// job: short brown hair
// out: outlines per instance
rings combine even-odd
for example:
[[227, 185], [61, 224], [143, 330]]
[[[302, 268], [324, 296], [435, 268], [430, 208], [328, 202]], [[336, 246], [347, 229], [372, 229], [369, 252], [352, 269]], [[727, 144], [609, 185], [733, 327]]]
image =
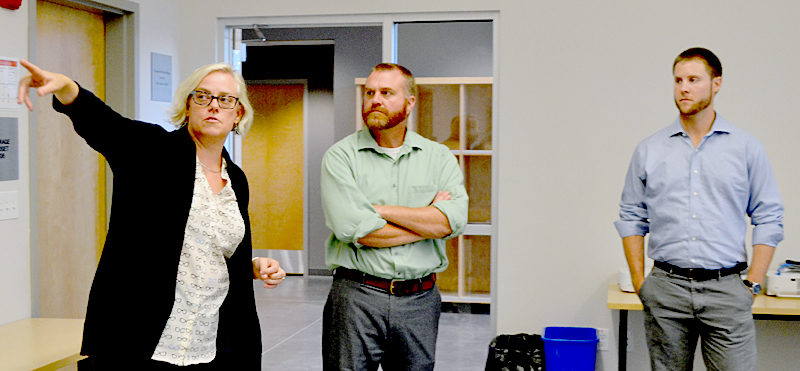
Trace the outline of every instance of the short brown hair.
[[693, 47], [684, 51], [677, 56], [673, 64], [673, 73], [676, 65], [681, 62], [694, 59], [701, 59], [705, 64], [710, 76], [713, 78], [722, 76], [722, 66], [720, 61], [714, 53], [707, 49], [699, 47]]
[[410, 97], [411, 96], [417, 96], [417, 88], [414, 77], [410, 70], [403, 66], [398, 64], [390, 63], [381, 63], [373, 67], [372, 72], [376, 72], [391, 71], [395, 70], [400, 71], [406, 80], [406, 95]]

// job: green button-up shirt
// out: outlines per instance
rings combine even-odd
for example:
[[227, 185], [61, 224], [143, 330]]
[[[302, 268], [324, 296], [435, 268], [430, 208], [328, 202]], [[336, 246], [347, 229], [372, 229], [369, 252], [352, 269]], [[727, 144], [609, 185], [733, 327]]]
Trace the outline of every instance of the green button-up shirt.
[[463, 181], [463, 175], [455, 157], [447, 147], [427, 139], [412, 131], [407, 131], [399, 156], [396, 160], [381, 152], [369, 130], [365, 128], [339, 141], [326, 152], [322, 162], [321, 185], [322, 204], [328, 228], [333, 232], [327, 243], [326, 262], [329, 269], [345, 267], [387, 279], [414, 279], [445, 270], [448, 264], [444, 239], [427, 239], [408, 244], [386, 248], [374, 248], [358, 244], [358, 240], [368, 234], [385, 226], [387, 221], [381, 218], [372, 205], [390, 205], [410, 207], [424, 207], [429, 205], [439, 190], [450, 191], [451, 199], [433, 204], [448, 218], [452, 232], [446, 239], [462, 234], [467, 222], [468, 198]]

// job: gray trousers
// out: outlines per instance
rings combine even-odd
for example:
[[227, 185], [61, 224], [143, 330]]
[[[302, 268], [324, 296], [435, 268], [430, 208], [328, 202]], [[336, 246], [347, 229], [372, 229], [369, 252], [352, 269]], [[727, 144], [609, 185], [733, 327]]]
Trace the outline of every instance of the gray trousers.
[[737, 274], [716, 279], [701, 281], [690, 280], [681, 276], [672, 274], [655, 267], [646, 279], [639, 293], [644, 309], [645, 331], [653, 370], [691, 370], [699, 336], [704, 361], [708, 370], [749, 371], [756, 369], [756, 354], [755, 329], [752, 313], [753, 296]]
[[434, 368], [436, 343], [441, 306], [441, 299], [437, 286], [430, 290], [406, 296], [394, 296], [369, 286], [345, 278], [335, 277], [324, 308], [323, 319], [322, 353], [324, 370], [366, 370], [377, 371], [379, 364], [384, 371], [401, 370], [405, 371], [430, 370]]

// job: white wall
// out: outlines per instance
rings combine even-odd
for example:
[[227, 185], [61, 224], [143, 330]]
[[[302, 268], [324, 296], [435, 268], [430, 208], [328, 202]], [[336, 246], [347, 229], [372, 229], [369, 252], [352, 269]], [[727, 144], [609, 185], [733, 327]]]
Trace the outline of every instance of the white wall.
[[151, 100], [151, 53], [165, 54], [172, 57], [172, 92], [176, 89], [178, 84], [193, 70], [203, 64], [213, 62], [198, 63], [187, 70], [180, 70], [179, 51], [183, 46], [190, 47], [196, 44], [203, 43], [202, 39], [192, 39], [192, 31], [187, 31], [185, 38], [180, 32], [181, 13], [175, 3], [171, 1], [149, 0], [132, 0], [139, 3], [139, 31], [137, 68], [139, 79], [139, 87], [137, 118], [143, 121], [162, 125], [168, 130], [174, 130], [175, 126], [168, 122], [168, 110], [171, 103]]
[[[605, 291], [617, 268], [625, 265], [619, 239], [611, 223], [617, 216], [617, 205], [628, 161], [637, 142], [672, 121], [677, 115], [671, 99], [671, 62], [679, 52], [699, 44], [714, 50], [723, 61], [723, 85], [715, 107], [724, 117], [761, 138], [771, 159], [786, 206], [786, 239], [776, 252], [775, 262], [800, 255], [796, 234], [800, 229], [792, 216], [800, 206], [799, 179], [796, 164], [800, 149], [794, 142], [800, 137], [796, 111], [799, 52], [785, 46], [800, 42], [794, 17], [800, 9], [796, 3], [781, 2], [770, 8], [748, 1], [662, 2], [613, 1], [581, 6], [538, 2], [501, 13], [500, 70], [500, 223], [498, 315], [498, 332], [537, 330], [546, 325], [579, 325], [615, 328], [617, 315], [605, 309]], [[790, 369], [786, 349], [773, 346], [786, 341], [787, 332], [775, 331], [774, 327], [789, 327], [795, 338], [800, 332], [796, 323], [759, 324], [759, 370]], [[640, 313], [630, 319], [638, 349], [629, 355], [632, 369], [647, 369]], [[616, 359], [613, 345], [611, 352], [600, 352], [606, 370], [611, 370]]]
[[[19, 197], [19, 218], [0, 221], [0, 302], [0, 325], [31, 317], [31, 275], [30, 252], [30, 220], [29, 189], [30, 183], [29, 160], [29, 125], [27, 109], [21, 107], [10, 110], [0, 110], [0, 117], [16, 117], [18, 121], [19, 149], [19, 180], [9, 181], [0, 181], [0, 192], [15, 191]], [[8, 58], [28, 58], [28, 3], [24, 0], [22, 6], [17, 10], [0, 9], [0, 56]]]

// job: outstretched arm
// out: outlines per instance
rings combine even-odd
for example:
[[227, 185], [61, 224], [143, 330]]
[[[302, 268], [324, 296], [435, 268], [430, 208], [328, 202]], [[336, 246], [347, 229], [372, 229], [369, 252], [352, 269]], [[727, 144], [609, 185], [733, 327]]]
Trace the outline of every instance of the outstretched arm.
[[37, 95], [42, 96], [52, 93], [64, 105], [69, 105], [77, 98], [79, 91], [78, 85], [71, 79], [63, 74], [55, 73], [43, 70], [37, 66], [25, 60], [20, 60], [21, 65], [29, 71], [30, 75], [24, 77], [19, 81], [17, 103], [20, 104], [25, 104], [31, 112], [34, 108], [29, 96], [29, 88], [36, 88]]

